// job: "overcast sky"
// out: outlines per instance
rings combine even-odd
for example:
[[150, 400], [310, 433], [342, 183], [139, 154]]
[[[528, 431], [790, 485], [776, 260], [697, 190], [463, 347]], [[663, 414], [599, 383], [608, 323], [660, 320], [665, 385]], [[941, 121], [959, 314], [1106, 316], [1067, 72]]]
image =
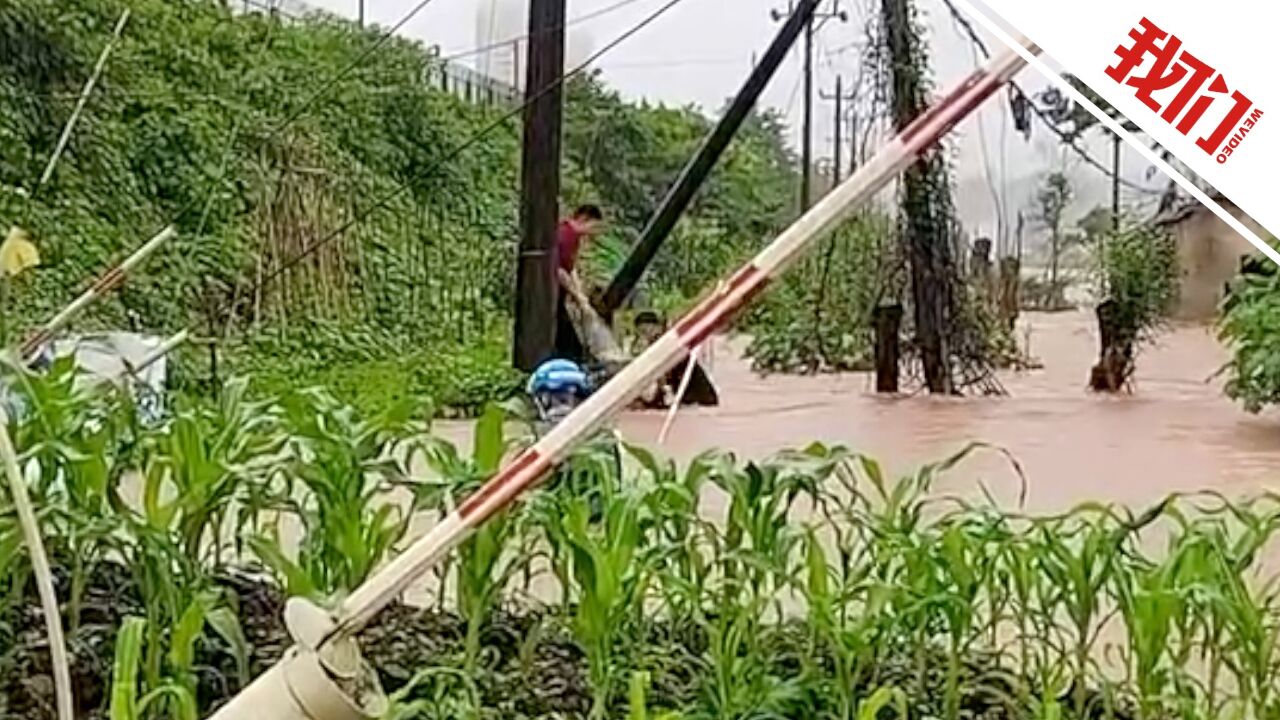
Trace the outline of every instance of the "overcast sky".
[[[748, 75], [754, 57], [764, 51], [779, 26], [770, 18], [770, 9], [786, 10], [786, 0], [683, 0], [661, 18], [596, 62], [606, 81], [628, 96], [681, 105], [693, 103], [714, 114]], [[1044, 127], [1037, 125], [1030, 143], [1013, 131], [1006, 102], [992, 100], [981, 113], [959, 127], [952, 137], [957, 155], [958, 203], [963, 221], [975, 235], [996, 233], [998, 198], [1009, 228], [1017, 211], [1030, 205], [1036, 179], [1054, 168], [1066, 168], [1075, 182], [1078, 199], [1074, 211], [1078, 215], [1099, 204], [1109, 204], [1110, 181], [1061, 147]], [[469, 50], [486, 43], [485, 35], [503, 40], [520, 35], [523, 20], [509, 16], [527, 0], [433, 0], [402, 30], [405, 34], [440, 46], [446, 55]], [[838, 73], [852, 80], [859, 68], [858, 46], [864, 40], [866, 20], [879, 0], [841, 0], [850, 22], [828, 22], [818, 33], [815, 86], [830, 93]], [[919, 0], [928, 27], [934, 74], [941, 89], [971, 72], [976, 62], [972, 44], [952, 20], [941, 0]], [[570, 63], [599, 49], [669, 0], [636, 0], [573, 26], [570, 32]], [[783, 111], [790, 124], [793, 144], [798, 142], [802, 106], [799, 90], [802, 65], [798, 46], [765, 93], [763, 103]], [[388, 26], [399, 22], [421, 0], [365, 0], [368, 21]], [[815, 157], [830, 156], [834, 109], [827, 101], [815, 99]], [[1146, 180], [1146, 161], [1126, 148], [1125, 178], [1140, 184], [1161, 185], [1161, 179]], [[618, 4], [620, 0], [568, 0], [570, 19], [592, 14]], [[354, 17], [358, 0], [308, 0], [310, 5]], [[1110, 141], [1098, 136], [1088, 142], [1088, 150], [1099, 160], [1110, 165]], [[1045, 88], [1049, 83], [1030, 69], [1018, 81], [1029, 92]], [[1125, 190], [1125, 202], [1144, 202], [1149, 196]], [[1001, 49], [1000, 41], [986, 37], [988, 48]], [[491, 12], [498, 18], [490, 24], [478, 20]]]

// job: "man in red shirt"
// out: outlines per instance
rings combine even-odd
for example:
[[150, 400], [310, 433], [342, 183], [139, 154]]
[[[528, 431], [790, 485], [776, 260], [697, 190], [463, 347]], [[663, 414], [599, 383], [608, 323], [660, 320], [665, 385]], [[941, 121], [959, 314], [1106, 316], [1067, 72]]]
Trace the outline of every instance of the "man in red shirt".
[[[573, 215], [561, 222], [557, 232], [556, 249], [556, 269], [576, 275], [577, 260], [583, 246], [603, 231], [603, 214], [599, 206], [588, 204], [577, 208]], [[565, 307], [565, 294], [562, 290], [558, 295], [556, 343], [558, 357], [579, 362], [583, 362], [585, 353], [580, 340]]]

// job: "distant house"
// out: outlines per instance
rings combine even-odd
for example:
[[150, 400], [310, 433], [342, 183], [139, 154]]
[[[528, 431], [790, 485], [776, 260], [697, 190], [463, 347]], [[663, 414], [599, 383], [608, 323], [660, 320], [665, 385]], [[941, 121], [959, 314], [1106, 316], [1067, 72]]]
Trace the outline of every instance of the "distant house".
[[[1155, 223], [1170, 230], [1176, 239], [1181, 267], [1180, 300], [1174, 314], [1178, 319], [1192, 321], [1210, 321], [1216, 318], [1228, 284], [1239, 274], [1244, 258], [1259, 255], [1257, 249], [1204, 205], [1193, 199], [1163, 212], [1155, 218]], [[1269, 237], [1267, 232], [1223, 195], [1214, 193], [1213, 199], [1262, 238]]]

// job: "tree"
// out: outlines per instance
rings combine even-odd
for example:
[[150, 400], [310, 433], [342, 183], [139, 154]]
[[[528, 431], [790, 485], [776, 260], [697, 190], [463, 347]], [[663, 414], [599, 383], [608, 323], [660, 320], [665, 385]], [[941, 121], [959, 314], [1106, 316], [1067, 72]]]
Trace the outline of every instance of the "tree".
[[1064, 247], [1063, 224], [1065, 213], [1073, 198], [1074, 194], [1070, 181], [1062, 171], [1054, 171], [1046, 177], [1036, 196], [1038, 218], [1050, 232], [1050, 275], [1049, 282], [1051, 303], [1055, 307], [1060, 307], [1065, 301], [1059, 279], [1060, 261]]
[[1167, 232], [1144, 224], [1128, 222], [1102, 240], [1096, 257], [1107, 289], [1107, 298], [1097, 309], [1102, 343], [1100, 361], [1092, 370], [1089, 387], [1098, 392], [1119, 392], [1128, 386], [1135, 368], [1136, 353], [1140, 344], [1148, 340], [1167, 319], [1178, 297], [1179, 264], [1175, 239]]

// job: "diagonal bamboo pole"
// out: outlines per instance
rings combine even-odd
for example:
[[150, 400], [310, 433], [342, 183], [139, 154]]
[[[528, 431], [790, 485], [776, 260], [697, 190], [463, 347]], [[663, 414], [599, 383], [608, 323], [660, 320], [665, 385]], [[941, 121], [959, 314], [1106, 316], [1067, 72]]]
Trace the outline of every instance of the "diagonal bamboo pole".
[[50, 180], [61, 156], [65, 151], [75, 127], [79, 120], [96, 85], [100, 79], [107, 61], [120, 39], [131, 14], [127, 7], [122, 13], [115, 27], [112, 37], [101, 53], [90, 77], [83, 88], [76, 105], [43, 172], [32, 193], [33, 197]]
[[[801, 252], [842, 223], [854, 210], [917, 161], [928, 150], [1024, 67], [1026, 61], [1012, 50], [976, 71], [895, 137], [858, 172], [824, 198], [560, 424], [516, 458], [436, 526], [358, 588], [340, 606], [336, 624], [329, 636], [357, 631], [494, 513], [502, 510], [535, 485], [570, 454], [574, 447], [600, 429], [608, 419], [626, 407], [639, 393], [693, 351], [798, 258]], [[1040, 51], [1027, 41], [1023, 43], [1034, 52]]]
[[121, 263], [109, 270], [96, 280], [92, 286], [22, 343], [18, 353], [21, 359], [28, 362], [34, 357], [41, 347], [47, 343], [78, 314], [86, 307], [100, 297], [121, 285], [129, 273], [140, 264], [161, 245], [175, 236], [177, 232], [173, 226], [169, 226], [156, 235]]

